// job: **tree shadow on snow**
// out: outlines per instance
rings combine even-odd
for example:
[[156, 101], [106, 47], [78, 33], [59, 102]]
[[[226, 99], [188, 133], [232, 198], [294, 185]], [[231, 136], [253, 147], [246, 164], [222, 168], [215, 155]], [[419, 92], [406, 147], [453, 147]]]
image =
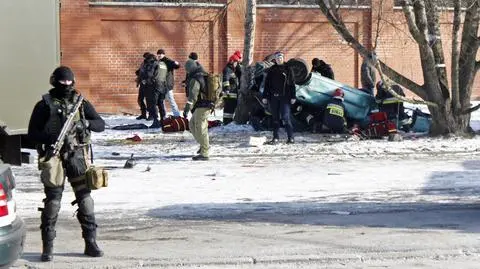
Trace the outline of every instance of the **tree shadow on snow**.
[[265, 223], [296, 224], [349, 227], [375, 227], [421, 229], [445, 229], [476, 233], [480, 231], [480, 175], [480, 160], [469, 160], [462, 163], [464, 169], [459, 171], [434, 171], [429, 174], [427, 183], [421, 189], [413, 189], [377, 191], [372, 193], [347, 193], [339, 195], [304, 199], [288, 202], [253, 202], [248, 198], [239, 199], [236, 203], [183, 204], [168, 206], [150, 210], [147, 214], [152, 217], [164, 219], [207, 221], [219, 221], [245, 223], [252, 222]]
[[467, 232], [480, 232], [480, 204], [456, 203], [383, 203], [353, 202], [330, 203], [295, 201], [291, 202], [226, 203], [190, 204], [175, 205], [149, 210], [148, 215], [155, 218], [179, 220], [212, 221], [237, 222], [242, 223], [254, 222], [263, 223], [294, 224], [349, 227], [375, 227], [421, 229], [446, 229], [461, 230]]

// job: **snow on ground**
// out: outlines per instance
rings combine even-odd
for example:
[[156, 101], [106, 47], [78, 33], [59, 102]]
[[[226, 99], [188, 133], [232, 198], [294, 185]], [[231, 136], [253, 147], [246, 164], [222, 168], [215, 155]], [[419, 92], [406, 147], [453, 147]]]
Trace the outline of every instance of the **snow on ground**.
[[[270, 138], [270, 132], [256, 132], [249, 126], [231, 124], [211, 129], [211, 160], [207, 162], [193, 162], [191, 158], [199, 147], [189, 132], [163, 134], [160, 130], [140, 130], [118, 131], [109, 128], [104, 132], [93, 135], [95, 164], [109, 167], [110, 179], [109, 187], [93, 192], [98, 216], [106, 218], [117, 218], [125, 214], [146, 214], [165, 217], [186, 217], [240, 215], [247, 212], [262, 210], [266, 212], [301, 212], [305, 210], [324, 211], [336, 214], [352, 214], [371, 209], [363, 207], [361, 203], [378, 204], [375, 210], [381, 210], [384, 205], [390, 211], [394, 204], [419, 202], [437, 204], [471, 203], [477, 200], [480, 182], [480, 138], [427, 138], [420, 136], [411, 136], [401, 142], [389, 142], [385, 140], [345, 141], [323, 137], [317, 134], [297, 133], [295, 145], [251, 146], [251, 137]], [[39, 189], [38, 172], [34, 163], [14, 169], [18, 179], [19, 215], [36, 217], [44, 195]], [[122, 124], [143, 122], [135, 120], [133, 116], [105, 115], [105, 119], [109, 127]], [[68, 204], [74, 199], [70, 187], [66, 187], [61, 214], [71, 214], [74, 209]], [[132, 169], [122, 169], [124, 163], [133, 152], [137, 165]], [[472, 125], [480, 127], [480, 112], [472, 115]], [[125, 139], [136, 134], [143, 140], [135, 143]]]

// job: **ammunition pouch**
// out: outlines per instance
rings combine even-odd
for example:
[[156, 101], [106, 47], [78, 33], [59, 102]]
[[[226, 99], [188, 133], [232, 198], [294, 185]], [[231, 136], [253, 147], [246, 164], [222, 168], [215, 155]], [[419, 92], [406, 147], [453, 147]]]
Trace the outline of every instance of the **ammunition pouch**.
[[86, 174], [86, 184], [89, 189], [92, 190], [100, 189], [100, 188], [109, 186], [108, 185], [108, 172], [102, 167], [97, 167], [92, 165], [87, 169]]
[[39, 158], [38, 163], [38, 167], [41, 172], [40, 174], [40, 178], [45, 187], [55, 188], [60, 187], [64, 185], [65, 178], [64, 169], [60, 157], [54, 156], [47, 160], [45, 156]]

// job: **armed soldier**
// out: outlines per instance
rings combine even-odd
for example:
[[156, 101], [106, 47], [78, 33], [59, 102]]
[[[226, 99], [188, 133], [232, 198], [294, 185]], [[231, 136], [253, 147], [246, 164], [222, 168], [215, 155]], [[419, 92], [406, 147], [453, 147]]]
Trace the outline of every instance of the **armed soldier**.
[[[42, 100], [35, 105], [29, 122], [28, 133], [29, 138], [36, 143], [39, 153], [39, 159], [46, 158], [57, 161], [60, 180], [52, 174], [46, 176], [43, 169], [41, 175], [46, 197], [43, 201], [45, 206], [41, 211], [41, 233], [43, 248], [41, 261], [51, 261], [53, 257], [53, 242], [56, 235], [55, 226], [60, 208], [62, 195], [64, 188], [64, 171], [73, 189], [75, 196], [75, 200], [72, 204], [78, 204], [77, 218], [80, 223], [85, 244], [84, 254], [93, 257], [101, 257], [104, 253], [98, 246], [96, 242], [96, 235], [97, 225], [94, 212], [94, 201], [90, 195], [91, 191], [86, 187], [85, 176], [88, 166], [89, 148], [91, 131], [98, 132], [104, 131], [105, 123], [90, 103], [84, 99], [75, 89], [75, 80], [73, 72], [69, 67], [62, 66], [55, 69], [50, 78], [50, 83], [53, 87], [48, 93], [42, 96]], [[61, 137], [66, 134], [65, 139], [59, 142]], [[50, 152], [58, 152], [58, 155]], [[72, 127], [67, 129], [63, 126]], [[63, 145], [60, 149], [58, 145]]]

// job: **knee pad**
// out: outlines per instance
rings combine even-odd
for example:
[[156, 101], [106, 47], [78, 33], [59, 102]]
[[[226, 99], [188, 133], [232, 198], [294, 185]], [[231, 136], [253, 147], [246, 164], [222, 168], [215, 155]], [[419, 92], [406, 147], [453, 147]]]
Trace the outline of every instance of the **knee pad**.
[[46, 200], [44, 203], [44, 207], [42, 211], [42, 215], [49, 216], [47, 217], [55, 216], [57, 215], [60, 209], [61, 205], [61, 201], [56, 199], [52, 200]]
[[78, 212], [83, 215], [93, 215], [94, 213], [94, 202], [90, 195], [84, 197], [79, 201], [78, 202]]

